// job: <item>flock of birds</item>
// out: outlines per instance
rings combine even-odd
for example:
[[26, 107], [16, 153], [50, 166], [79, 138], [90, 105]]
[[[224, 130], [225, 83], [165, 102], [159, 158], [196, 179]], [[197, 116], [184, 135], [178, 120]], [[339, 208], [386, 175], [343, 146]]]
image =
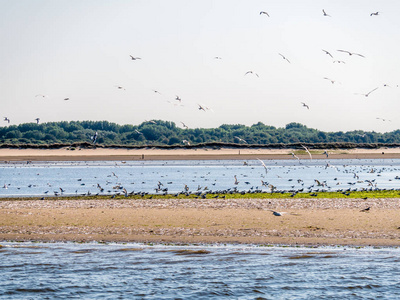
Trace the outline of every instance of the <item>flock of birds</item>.
[[[166, 96], [168, 100], [166, 101], [176, 106], [183, 106], [183, 99], [178, 94], [174, 98], [170, 96]], [[356, 56], [362, 58], [366, 57], [362, 54], [347, 50], [341, 49], [335, 51], [339, 53], [346, 54], [350, 57]], [[343, 60], [335, 59], [333, 52], [323, 49], [322, 48], [323, 53], [324, 53], [331, 58], [333, 63], [343, 64], [347, 63]], [[197, 109], [200, 111], [206, 112], [210, 111], [213, 112], [213, 109], [201, 103], [197, 103]], [[380, 87], [375, 87], [369, 91], [362, 93], [354, 93], [357, 95], [361, 95], [365, 97], [368, 97]], [[244, 73], [244, 76], [249, 76], [260, 77], [260, 75], [252, 70], [249, 70]], [[145, 60], [140, 57], [130, 54], [129, 59], [134, 62]], [[286, 55], [281, 53], [277, 53], [283, 60], [289, 64], [292, 63]], [[270, 19], [271, 15], [270, 12], [261, 10], [259, 13], [260, 16], [264, 16]], [[301, 105], [309, 111], [311, 106], [304, 101], [300, 101]], [[324, 9], [322, 9], [322, 16], [327, 17], [333, 17]], [[235, 136], [234, 139], [240, 141], [238, 142], [247, 143], [243, 137], [239, 137]], [[324, 80], [327, 80], [333, 84], [334, 84], [338, 81], [327, 77], [323, 77]], [[119, 90], [125, 91], [127, 89], [123, 86], [119, 85], [115, 85], [114, 87]], [[43, 98], [49, 98], [49, 96], [45, 94], [38, 94], [34, 97]], [[380, 12], [376, 11], [369, 14], [372, 17], [380, 16]], [[164, 94], [158, 90], [152, 89], [153, 92], [161, 96]], [[10, 117], [4, 117], [4, 121], [10, 124]], [[72, 99], [69, 97], [60, 98], [64, 101], [68, 101]], [[38, 125], [41, 118], [35, 118], [34, 120]], [[184, 129], [189, 128], [185, 123], [181, 122]], [[222, 60], [222, 57], [216, 56], [213, 58], [217, 60]], [[375, 118], [384, 121], [388, 120], [385, 118]], [[186, 144], [190, 143], [190, 141], [182, 141], [182, 143]], [[389, 84], [383, 84], [384, 87], [389, 87]]]

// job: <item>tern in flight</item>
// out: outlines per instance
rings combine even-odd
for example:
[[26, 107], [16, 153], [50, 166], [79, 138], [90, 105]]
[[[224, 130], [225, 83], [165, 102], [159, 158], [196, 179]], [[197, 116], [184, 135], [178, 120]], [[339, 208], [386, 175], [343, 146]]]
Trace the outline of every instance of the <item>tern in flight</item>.
[[185, 123], [181, 121], [182, 126], [187, 129], [189, 129], [189, 128]]
[[251, 74], [255, 75], [258, 77], [260, 76], [258, 74], [253, 72], [254, 71], [247, 71], [244, 75]]
[[379, 15], [379, 11], [377, 12], [371, 13], [370, 16], [378, 16]]
[[324, 53], [325, 51], [325, 55], [326, 54], [333, 58], [332, 54], [330, 52], [323, 49], [322, 50]]
[[309, 150], [306, 146], [302, 145], [301, 145], [306, 151], [309, 155], [310, 156], [310, 160], [312, 160], [312, 156]]
[[130, 54], [131, 60], [139, 60], [142, 58], [138, 57], [135, 57], [131, 55]]
[[264, 11], [262, 11], [258, 14], [263, 15], [264, 14], [265, 15], [269, 17], [270, 17], [268, 13]]
[[326, 13], [324, 9], [322, 9], [323, 15], [325, 16], [332, 17], [330, 15]]
[[302, 107], [307, 107], [305, 108], [309, 109], [309, 107], [306, 103], [302, 102], [300, 103], [304, 106]]
[[359, 93], [355, 93], [358, 95], [362, 95], [366, 97], [367, 97], [373, 92], [378, 89], [378, 87], [374, 89], [365, 94]]
[[36, 119], [37, 124], [39, 124], [40, 118], [36, 118], [35, 121]]
[[349, 54], [349, 56], [355, 55], [365, 58], [365, 56], [361, 54], [356, 53], [345, 50], [337, 50], [337, 51]]
[[331, 82], [333, 85], [335, 82], [335, 80], [329, 79], [331, 78], [324, 77], [323, 79], [327, 80]]
[[291, 62], [285, 57], [285, 56], [280, 53], [278, 53], [281, 57], [289, 63]]
[[297, 159], [298, 161], [301, 159], [297, 156], [292, 152], [291, 153], [292, 157]]
[[245, 142], [243, 143], [247, 144], [247, 141], [237, 136], [234, 136], [234, 138], [239, 140], [239, 142]]
[[116, 85], [115, 87], [119, 88], [117, 89], [125, 90], [125, 88], [121, 86]]
[[264, 168], [264, 169], [266, 173], [267, 176], [268, 172], [267, 167], [263, 161], [257, 158], [261, 163]]
[[175, 100], [179, 101], [180, 102], [181, 102], [181, 98], [178, 96], [176, 96]]
[[44, 98], [48, 96], [46, 95], [40, 94], [36, 94], [38, 95], [35, 95], [35, 97], [40, 97]]
[[9, 123], [10, 123], [10, 119], [8, 117], [4, 117], [4, 121], [5, 121]]
[[153, 90], [153, 92], [161, 95], [161, 93], [159, 91], [155, 90]]

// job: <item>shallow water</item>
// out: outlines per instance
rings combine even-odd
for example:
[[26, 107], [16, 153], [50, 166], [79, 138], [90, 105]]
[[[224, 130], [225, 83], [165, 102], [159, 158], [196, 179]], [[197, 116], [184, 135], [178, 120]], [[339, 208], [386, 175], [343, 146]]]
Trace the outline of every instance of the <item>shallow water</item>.
[[[0, 164], [0, 197], [21, 196], [41, 196], [59, 194], [67, 195], [84, 194], [101, 194], [110, 195], [122, 192], [124, 187], [128, 193], [138, 193], [142, 192], [151, 193], [176, 193], [184, 191], [186, 184], [190, 192], [231, 190], [246, 191], [261, 190], [265, 192], [270, 192], [269, 184], [275, 186], [277, 190], [287, 191], [291, 190], [318, 191], [324, 190], [331, 191], [349, 189], [398, 189], [400, 181], [400, 159], [377, 159], [369, 160], [361, 159], [343, 160], [338, 160], [277, 160], [264, 160], [267, 167], [267, 173], [258, 160], [204, 160], [182, 161], [163, 161], [61, 162], [16, 163]], [[239, 182], [235, 184], [235, 174]], [[267, 184], [262, 186], [262, 180]]]
[[116, 244], [30, 243], [15, 243], [5, 242], [0, 250], [0, 299], [69, 299], [73, 298], [120, 299], [132, 298], [147, 299], [207, 299], [211, 298], [232, 299], [301, 299], [336, 299], [342, 297], [346, 299], [395, 299], [400, 297], [400, 249], [396, 248], [355, 248], [333, 247], [309, 248], [277, 247], [242, 245], [217, 245], [175, 246], [132, 244]]

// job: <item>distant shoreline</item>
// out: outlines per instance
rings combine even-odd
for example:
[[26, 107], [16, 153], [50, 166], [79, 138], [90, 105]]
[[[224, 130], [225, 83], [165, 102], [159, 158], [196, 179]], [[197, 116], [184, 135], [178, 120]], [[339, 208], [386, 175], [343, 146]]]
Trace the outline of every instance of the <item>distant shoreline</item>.
[[[175, 149], [151, 148], [79, 148], [64, 147], [57, 149], [32, 149], [0, 148], [0, 161], [108, 161], [156, 160], [222, 160], [232, 159], [236, 160], [263, 159], [271, 159], [278, 160], [282, 159], [297, 160], [292, 155], [293, 152], [300, 160], [310, 160], [309, 156], [304, 150], [294, 149], [241, 148], [221, 148], [217, 149], [201, 148], [188, 149], [184, 148]], [[362, 148], [327, 150], [329, 157], [324, 154], [324, 150], [310, 150], [314, 159], [400, 159], [400, 148], [381, 147], [383, 148], [366, 149]]]

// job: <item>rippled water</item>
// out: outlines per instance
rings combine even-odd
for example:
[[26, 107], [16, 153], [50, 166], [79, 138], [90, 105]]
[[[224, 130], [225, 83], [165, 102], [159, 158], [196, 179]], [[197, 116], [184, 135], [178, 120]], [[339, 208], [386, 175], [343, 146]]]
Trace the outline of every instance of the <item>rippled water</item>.
[[[299, 162], [292, 160], [265, 160], [268, 174], [258, 160], [210, 160], [176, 161], [80, 162], [41, 162], [29, 164], [23, 163], [0, 164], [0, 197], [11, 196], [38, 196], [60, 194], [68, 195], [75, 194], [110, 194], [121, 193], [124, 187], [128, 193], [136, 192], [163, 193], [162, 189], [167, 189], [168, 193], [182, 192], [186, 184], [191, 192], [228, 190], [236, 188], [239, 192], [259, 189], [269, 193], [268, 183], [280, 190], [294, 190], [303, 189], [307, 191], [351, 189], [385, 189], [398, 188], [400, 181], [400, 159], [378, 159], [370, 160], [354, 159], [352, 160], [303, 160]], [[236, 175], [239, 183], [235, 185], [234, 175]], [[319, 181], [322, 185], [318, 186], [315, 180]], [[268, 184], [262, 186], [262, 180]], [[157, 186], [162, 190], [156, 191]]]
[[125, 244], [21, 243], [2, 243], [0, 250], [0, 299], [69, 299], [73, 298], [96, 299], [207, 299], [211, 298], [232, 299], [371, 299], [398, 299], [400, 295], [400, 250], [396, 248], [385, 248], [381, 249], [365, 248], [323, 247], [319, 248], [301, 248], [234, 245], [167, 246], [159, 245]]

